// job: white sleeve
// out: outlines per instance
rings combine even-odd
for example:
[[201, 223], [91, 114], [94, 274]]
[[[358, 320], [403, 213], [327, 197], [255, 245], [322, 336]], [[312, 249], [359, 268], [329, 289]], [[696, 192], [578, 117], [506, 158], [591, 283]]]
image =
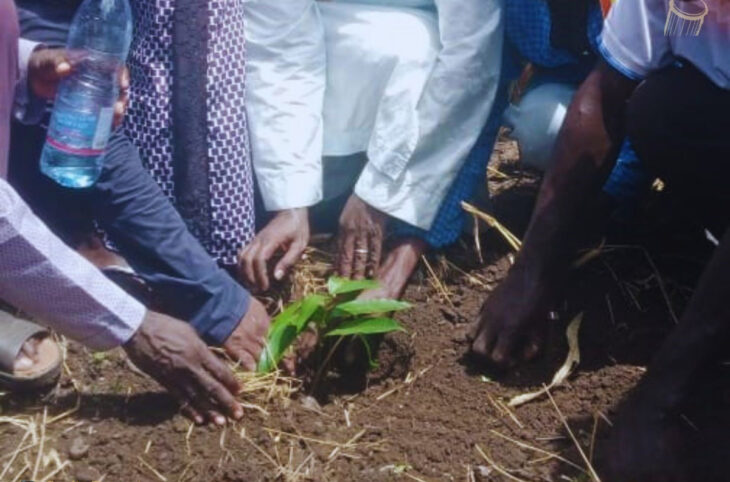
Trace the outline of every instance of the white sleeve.
[[621, 0], [613, 6], [604, 26], [599, 49], [605, 60], [613, 67], [624, 75], [634, 80], [642, 80], [651, 72], [669, 65], [673, 62], [670, 39], [664, 32], [667, 16], [666, 0]]
[[[417, 144], [406, 149], [413, 154], [403, 162], [386, 158], [397, 154], [383, 152], [384, 159], [370, 159], [355, 187], [356, 194], [370, 205], [394, 217], [421, 228], [429, 229], [445, 196], [485, 125], [494, 104], [501, 72], [503, 40], [503, 0], [436, 0], [438, 13], [441, 48], [436, 64], [417, 107], [419, 131]], [[382, 167], [402, 163], [402, 172], [396, 172]]]
[[61, 241], [41, 222], [7, 182], [0, 178], [0, 294], [3, 300], [31, 315], [51, 328], [96, 350], [109, 349], [127, 342], [140, 326], [146, 311], [145, 307], [104, 276], [100, 271]]
[[273, 211], [314, 205], [322, 199], [323, 104], [326, 81], [326, 56], [324, 32], [315, 0], [246, 0], [247, 76], [247, 108], [250, 122], [253, 163], [266, 209]]

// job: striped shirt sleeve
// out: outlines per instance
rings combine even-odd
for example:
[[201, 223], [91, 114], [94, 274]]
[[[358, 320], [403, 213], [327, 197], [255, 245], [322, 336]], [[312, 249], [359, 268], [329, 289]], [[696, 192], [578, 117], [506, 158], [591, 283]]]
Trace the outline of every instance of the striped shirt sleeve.
[[139, 327], [146, 312], [145, 307], [104, 276], [100, 271], [57, 238], [34, 214], [7, 182], [0, 178], [0, 298], [29, 314], [45, 325], [96, 350], [106, 350], [120, 345], [129, 340]]

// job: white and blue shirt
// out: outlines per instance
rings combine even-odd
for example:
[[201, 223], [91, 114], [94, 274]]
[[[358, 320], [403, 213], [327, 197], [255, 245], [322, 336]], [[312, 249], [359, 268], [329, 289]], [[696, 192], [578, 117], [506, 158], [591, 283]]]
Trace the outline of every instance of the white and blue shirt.
[[730, 90], [730, 3], [723, 0], [699, 0], [680, 2], [676, 0], [620, 0], [612, 9], [604, 27], [600, 49], [607, 62], [626, 76], [635, 80], [642, 80], [653, 72], [681, 61], [688, 61], [701, 71], [718, 86]]

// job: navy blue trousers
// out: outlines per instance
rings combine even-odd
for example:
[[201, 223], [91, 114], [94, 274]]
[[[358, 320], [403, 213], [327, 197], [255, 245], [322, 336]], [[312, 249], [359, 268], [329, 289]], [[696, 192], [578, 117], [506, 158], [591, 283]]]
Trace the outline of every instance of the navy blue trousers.
[[[90, 228], [92, 219], [106, 232], [135, 271], [154, 291], [156, 297], [169, 315], [188, 321], [208, 343], [220, 344], [231, 334], [247, 311], [250, 303], [249, 293], [220, 268], [188, 230], [182, 218], [144, 168], [137, 151], [128, 138], [119, 129], [113, 134], [105, 156], [103, 172], [98, 183], [89, 189], [81, 190], [63, 188], [40, 173], [39, 160], [46, 133], [42, 126], [29, 126], [13, 121], [11, 139], [10, 166], [10, 182], [43, 220], [63, 238], [68, 239], [68, 234]], [[22, 37], [52, 46], [63, 46], [74, 8], [61, 1], [18, 0]]]

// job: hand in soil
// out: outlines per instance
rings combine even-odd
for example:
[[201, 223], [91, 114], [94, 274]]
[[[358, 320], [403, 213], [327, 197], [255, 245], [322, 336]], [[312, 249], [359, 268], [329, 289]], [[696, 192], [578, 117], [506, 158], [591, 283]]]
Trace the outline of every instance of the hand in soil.
[[405, 238], [398, 241], [388, 254], [383, 264], [377, 271], [376, 279], [381, 287], [366, 291], [360, 295], [358, 299], [398, 299], [402, 297], [409, 280], [418, 265], [421, 257], [427, 249], [426, 242], [416, 238]]
[[631, 403], [621, 411], [618, 422], [613, 431], [606, 450], [606, 481], [681, 482], [693, 480], [683, 463], [682, 437], [678, 421], [674, 421], [664, 412], [649, 405], [638, 403]]
[[283, 279], [293, 266], [301, 257], [309, 241], [310, 231], [307, 208], [280, 211], [255, 238], [239, 255], [239, 275], [244, 283], [261, 291], [266, 291], [270, 288], [269, 269], [269, 264], [273, 256], [278, 252], [284, 253], [273, 269], [273, 278], [278, 281]]
[[266, 342], [266, 338], [271, 320], [263, 305], [259, 301], [252, 297], [248, 311], [237, 327], [224, 343], [223, 347], [227, 354], [236, 361], [240, 362], [242, 367], [248, 371], [255, 371], [257, 363]]
[[531, 361], [540, 353], [543, 347], [547, 330], [549, 294], [548, 287], [550, 282], [533, 274], [527, 269], [515, 265], [505, 279], [488, 298], [482, 307], [471, 333], [471, 351], [476, 357], [501, 369], [509, 368], [521, 361]]
[[340, 276], [347, 278], [362, 279], [376, 272], [380, 265], [384, 233], [387, 215], [370, 206], [354, 194], [348, 200], [340, 218], [338, 238], [338, 254], [336, 266]]
[[182, 405], [182, 412], [199, 424], [204, 423], [206, 419], [220, 425], [225, 425], [225, 414], [234, 419], [240, 419], [243, 415], [242, 408], [234, 396], [240, 389], [237, 381], [228, 367], [210, 351], [189, 325], [162, 314], [149, 311], [138, 330], [123, 347], [133, 363], [167, 389]]

